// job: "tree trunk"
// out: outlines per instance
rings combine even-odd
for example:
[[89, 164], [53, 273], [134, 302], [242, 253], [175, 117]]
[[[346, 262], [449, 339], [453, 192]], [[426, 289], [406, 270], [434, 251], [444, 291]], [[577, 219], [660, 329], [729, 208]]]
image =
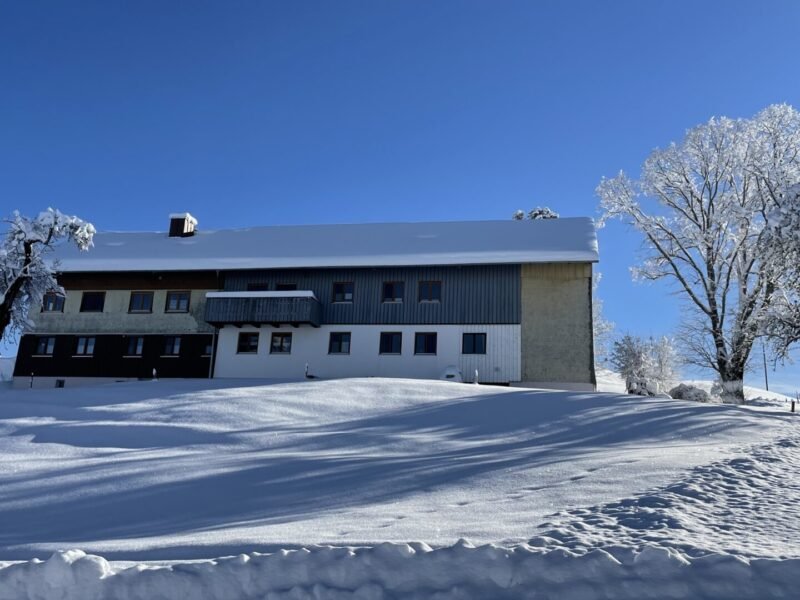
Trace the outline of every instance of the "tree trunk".
[[744, 370], [744, 365], [736, 364], [732, 362], [727, 362], [726, 368], [720, 371], [720, 375], [723, 401], [736, 404], [743, 404], [745, 401], [743, 388]]

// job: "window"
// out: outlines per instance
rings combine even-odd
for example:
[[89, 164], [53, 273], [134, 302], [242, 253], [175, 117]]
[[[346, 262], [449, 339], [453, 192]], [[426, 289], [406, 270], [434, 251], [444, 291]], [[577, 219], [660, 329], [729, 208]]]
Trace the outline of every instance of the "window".
[[297, 290], [297, 283], [277, 283], [274, 291], [292, 291]]
[[333, 287], [332, 301], [335, 303], [353, 302], [353, 294], [354, 286], [353, 282], [334, 282]]
[[329, 354], [349, 354], [350, 352], [351, 334], [348, 332], [331, 332], [329, 342]]
[[42, 312], [63, 312], [64, 306], [64, 296], [51, 292], [45, 294], [43, 298]]
[[210, 341], [205, 344], [202, 356], [211, 356], [212, 354], [213, 347], [213, 343]]
[[42, 356], [52, 356], [54, 351], [55, 337], [38, 337], [37, 342], [35, 354]]
[[380, 346], [379, 350], [380, 354], [401, 354], [402, 348], [402, 332], [381, 332], [380, 337]]
[[462, 339], [462, 354], [486, 354], [486, 333], [464, 333]]
[[247, 283], [247, 291], [269, 291], [269, 283]]
[[64, 388], [65, 386], [65, 380], [63, 379], [56, 379], [55, 382], [55, 388]]
[[440, 302], [441, 298], [441, 287], [442, 285], [440, 281], [419, 281], [418, 300], [420, 302]]
[[382, 302], [387, 303], [399, 303], [403, 301], [404, 289], [404, 282], [384, 282], [383, 285]]
[[144, 338], [141, 336], [132, 336], [128, 338], [128, 342], [125, 356], [135, 357], [133, 356], [141, 357], [143, 352], [143, 344]]
[[292, 337], [292, 333], [273, 333], [271, 339], [270, 354], [287, 354], [291, 353]]
[[76, 344], [75, 355], [82, 356], [90, 356], [94, 354], [95, 341], [95, 337], [77, 337]]
[[171, 291], [167, 293], [165, 312], [188, 312], [189, 308], [189, 303], [190, 293], [187, 291]]
[[152, 313], [153, 297], [153, 292], [135, 292], [131, 292], [129, 304], [129, 313]]
[[164, 345], [163, 356], [179, 356], [180, 352], [181, 340], [180, 336], [166, 336], [164, 341]]
[[257, 353], [258, 349], [259, 334], [251, 332], [243, 332], [238, 335], [237, 353], [242, 354], [253, 354]]
[[105, 292], [83, 292], [80, 308], [80, 312], [103, 312]]
[[437, 333], [429, 333], [415, 333], [415, 354], [424, 354], [435, 355], [437, 351]]

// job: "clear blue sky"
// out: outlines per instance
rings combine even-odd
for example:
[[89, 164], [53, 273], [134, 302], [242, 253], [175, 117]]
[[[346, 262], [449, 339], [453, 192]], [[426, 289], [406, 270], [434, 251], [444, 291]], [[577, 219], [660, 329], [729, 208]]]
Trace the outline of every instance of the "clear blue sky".
[[[101, 230], [164, 230], [168, 212], [190, 210], [205, 229], [265, 224], [508, 218], [515, 209], [548, 204], [565, 216], [598, 214], [594, 189], [601, 177], [623, 169], [634, 174], [651, 149], [681, 138], [685, 129], [716, 115], [747, 118], [769, 103], [787, 102], [800, 107], [799, 1], [630, 2], [458, 1], [268, 2], [264, 1], [0, 2], [0, 212], [34, 212], [51, 205], [91, 220]], [[607, 315], [622, 330], [646, 335], [670, 333], [678, 320], [679, 302], [662, 286], [632, 284], [627, 268], [635, 262], [638, 239], [619, 224], [600, 232], [602, 285]], [[791, 367], [773, 375], [791, 389], [800, 386], [800, 370]]]

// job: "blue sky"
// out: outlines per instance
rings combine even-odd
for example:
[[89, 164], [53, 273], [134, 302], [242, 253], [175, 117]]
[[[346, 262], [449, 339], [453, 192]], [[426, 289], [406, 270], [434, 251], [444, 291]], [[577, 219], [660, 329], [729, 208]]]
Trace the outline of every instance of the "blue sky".
[[[164, 230], [168, 212], [189, 210], [205, 229], [267, 224], [508, 218], [515, 209], [547, 204], [565, 216], [598, 214], [594, 190], [601, 177], [623, 169], [635, 175], [650, 150], [681, 138], [686, 129], [716, 115], [746, 118], [772, 102], [800, 103], [796, 34], [800, 21], [800, 3], [792, 1], [620, 2], [399, 1], [359, 2], [0, 2], [0, 212], [36, 212], [49, 205], [93, 221], [100, 230]], [[628, 267], [635, 262], [639, 238], [616, 223], [600, 231], [602, 286], [607, 315], [621, 330], [646, 335], [670, 334], [677, 322], [681, 306], [667, 286], [631, 283]], [[771, 374], [791, 390], [800, 387], [800, 369], [793, 367]]]

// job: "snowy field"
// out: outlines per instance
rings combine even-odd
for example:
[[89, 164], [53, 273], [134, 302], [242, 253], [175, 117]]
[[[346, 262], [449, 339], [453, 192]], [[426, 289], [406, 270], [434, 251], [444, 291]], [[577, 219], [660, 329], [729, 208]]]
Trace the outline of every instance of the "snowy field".
[[0, 391], [0, 561], [0, 599], [11, 598], [454, 598], [732, 598], [794, 597], [800, 583], [800, 477], [795, 477], [800, 421], [778, 401], [757, 407], [737, 407], [609, 394], [524, 390], [429, 381], [356, 379], [264, 385], [254, 381], [158, 381], [78, 389]]

